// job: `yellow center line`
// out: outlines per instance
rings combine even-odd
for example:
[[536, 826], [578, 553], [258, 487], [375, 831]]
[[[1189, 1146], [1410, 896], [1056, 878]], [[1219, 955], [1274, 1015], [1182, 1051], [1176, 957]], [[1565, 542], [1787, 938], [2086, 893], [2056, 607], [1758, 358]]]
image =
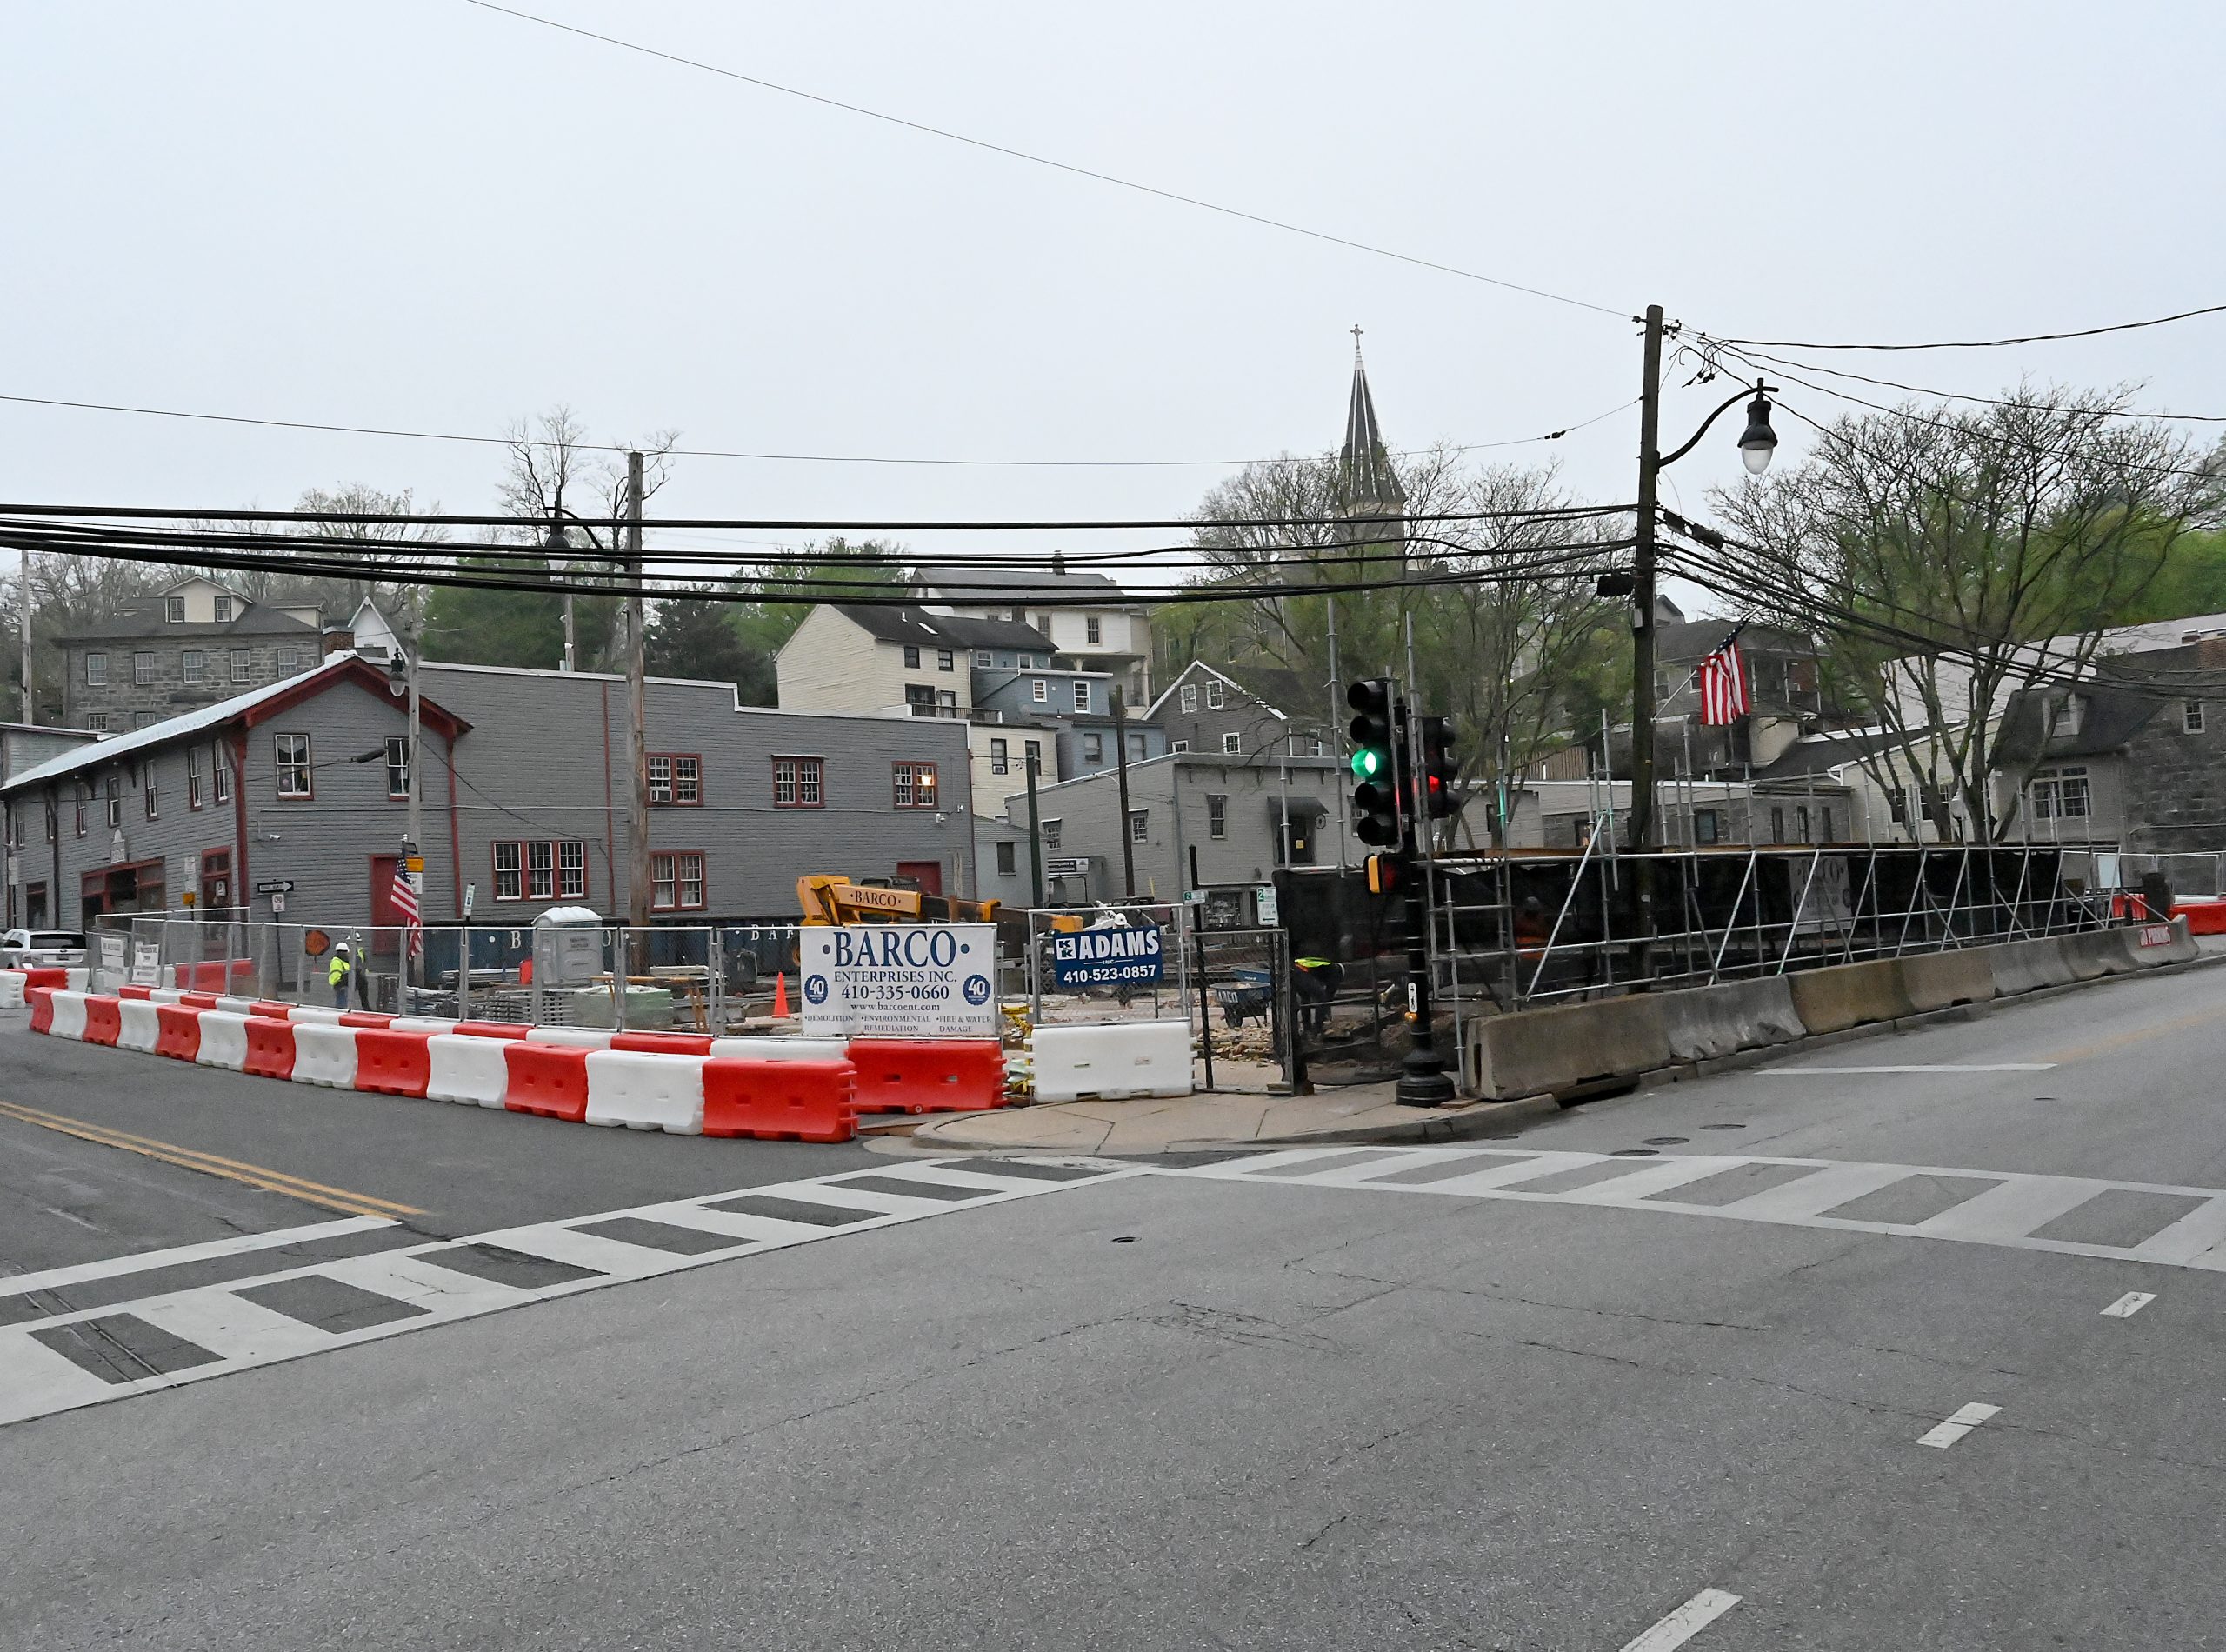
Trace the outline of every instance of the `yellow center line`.
[[424, 1214], [417, 1208], [311, 1182], [303, 1178], [12, 1102], [0, 1102], [0, 1116], [104, 1146], [115, 1148], [348, 1214], [390, 1218]]
[[2190, 1029], [2218, 1021], [2223, 1012], [2216, 1009], [2188, 1015], [2173, 1020], [2128, 1029], [2069, 1049], [2056, 1052], [2041, 1058], [2062, 1062], [2080, 1060], [2122, 1048], [2153, 1036]]

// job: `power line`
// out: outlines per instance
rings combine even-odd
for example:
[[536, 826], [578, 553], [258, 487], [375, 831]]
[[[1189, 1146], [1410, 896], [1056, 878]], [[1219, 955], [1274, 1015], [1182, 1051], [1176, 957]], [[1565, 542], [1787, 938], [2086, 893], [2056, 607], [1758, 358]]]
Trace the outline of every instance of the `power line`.
[[[1102, 460], [958, 458], [943, 456], [853, 455], [675, 448], [663, 450], [669, 457], [799, 463], [996, 469], [1233, 469], [1253, 465], [1299, 465], [1315, 462], [1310, 457], [1278, 456], [1271, 458]], [[0, 393], [0, 403], [272, 429], [503, 447], [544, 445], [532, 438], [248, 416]], [[1603, 412], [1537, 436], [1448, 445], [1447, 451], [1479, 451], [1556, 442], [1636, 405], [1636, 397]], [[613, 454], [633, 450], [621, 443], [570, 443], [572, 450]], [[1417, 457], [1437, 449], [1401, 450], [1397, 456]]]
[[[2118, 410], [2058, 405], [1934, 389], [1869, 376], [1748, 349], [1727, 351], [1749, 363], [1768, 363], [1778, 368], [1793, 368], [1947, 401], [1957, 401], [1997, 407], [2018, 407], [2045, 413], [2094, 414], [2119, 418], [2205, 423], [2226, 423], [2226, 415], [2199, 415], [2134, 409]], [[1703, 338], [1703, 343], [1721, 343], [1724, 342]]]
[[2226, 313], [2226, 303], [2188, 310], [2165, 316], [2082, 329], [1991, 339], [1921, 343], [1823, 343], [1809, 341], [1728, 338], [1718, 342], [1763, 348], [1841, 350], [1890, 351], [2000, 348], [2047, 342], [2056, 342], [2156, 327], [2215, 314]]
[[1027, 163], [1309, 238], [1621, 319], [1628, 317], [1625, 310], [1404, 253], [1176, 192], [884, 112], [583, 28], [485, 0], [464, 0], [477, 8], [647, 57]]

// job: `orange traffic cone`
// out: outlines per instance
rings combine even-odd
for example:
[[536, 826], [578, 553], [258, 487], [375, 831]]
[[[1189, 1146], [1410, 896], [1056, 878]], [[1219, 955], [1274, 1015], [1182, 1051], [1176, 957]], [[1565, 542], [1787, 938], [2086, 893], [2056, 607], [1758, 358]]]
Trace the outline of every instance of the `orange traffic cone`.
[[772, 1015], [776, 1018], [787, 1018], [790, 1014], [785, 983], [785, 971], [776, 974], [776, 989]]

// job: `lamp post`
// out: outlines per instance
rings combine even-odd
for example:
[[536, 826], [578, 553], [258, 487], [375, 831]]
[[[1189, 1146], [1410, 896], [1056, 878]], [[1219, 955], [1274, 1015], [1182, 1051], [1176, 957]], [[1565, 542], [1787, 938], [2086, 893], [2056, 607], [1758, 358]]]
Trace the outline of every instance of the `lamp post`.
[[1661, 356], [1664, 331], [1663, 307], [1652, 304], [1645, 310], [1640, 451], [1632, 597], [1633, 656], [1630, 826], [1629, 845], [1636, 851], [1652, 847], [1656, 837], [1656, 763], [1652, 735], [1656, 715], [1656, 598], [1658, 472], [1690, 452], [1722, 414], [1751, 393], [1747, 424], [1737, 444], [1748, 472], [1758, 476], [1767, 469], [1778, 442], [1770, 423], [1769, 388], [1758, 380], [1750, 392], [1744, 388], [1712, 410], [1688, 442], [1665, 456], [1658, 451]]

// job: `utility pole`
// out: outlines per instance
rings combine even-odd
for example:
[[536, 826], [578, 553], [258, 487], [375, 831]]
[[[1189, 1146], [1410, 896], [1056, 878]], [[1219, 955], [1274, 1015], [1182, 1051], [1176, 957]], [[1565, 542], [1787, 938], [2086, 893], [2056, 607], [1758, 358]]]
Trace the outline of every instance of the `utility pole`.
[[1036, 753], [1029, 750], [1023, 743], [1031, 875], [1031, 906], [1040, 910], [1045, 904], [1044, 875], [1039, 801], [1037, 785], [1039, 763]]
[[[408, 633], [402, 638], [406, 661], [407, 725], [407, 843], [404, 849], [404, 864], [417, 903], [418, 933], [422, 936], [426, 897], [421, 812], [421, 711], [418, 636]], [[404, 989], [411, 983], [411, 952], [406, 936], [402, 951], [401, 969]], [[407, 1010], [406, 993], [401, 996], [397, 1008]]]
[[27, 725], [36, 723], [32, 657], [32, 553], [28, 548], [20, 550], [19, 638], [21, 686], [21, 721]]
[[646, 746], [645, 644], [644, 603], [640, 592], [643, 573], [643, 456], [637, 450], [627, 455], [627, 540], [623, 562], [632, 594], [626, 598], [630, 738], [632, 783], [629, 810], [630, 867], [628, 920], [631, 934], [629, 969], [634, 974], [647, 974], [650, 884], [650, 807]]
[[1117, 684], [1111, 688], [1111, 709], [1115, 724], [1117, 782], [1121, 816], [1120, 838], [1123, 856], [1124, 897], [1132, 902], [1136, 897], [1133, 849], [1134, 841], [1131, 825], [1126, 736], [1125, 705], [1122, 689]]
[[1656, 709], [1656, 509], [1659, 466], [1660, 370], [1663, 334], [1663, 310], [1656, 303], [1645, 310], [1633, 595], [1632, 753], [1630, 760], [1630, 848], [1642, 851], [1654, 843], [1656, 764], [1653, 734]]

